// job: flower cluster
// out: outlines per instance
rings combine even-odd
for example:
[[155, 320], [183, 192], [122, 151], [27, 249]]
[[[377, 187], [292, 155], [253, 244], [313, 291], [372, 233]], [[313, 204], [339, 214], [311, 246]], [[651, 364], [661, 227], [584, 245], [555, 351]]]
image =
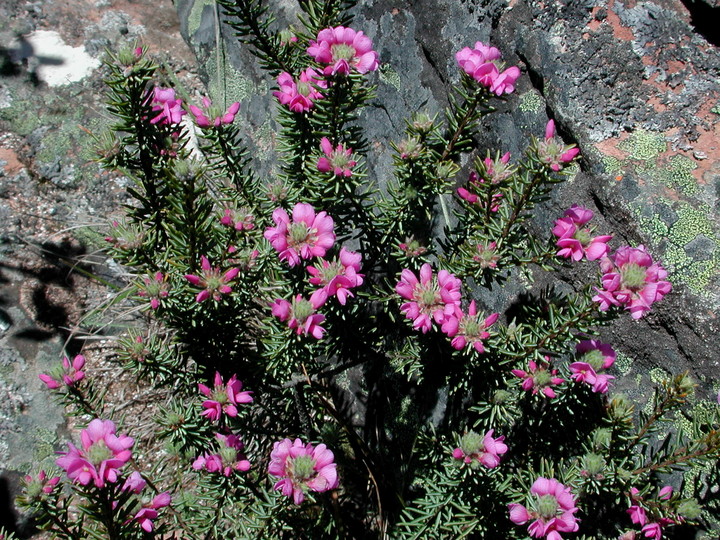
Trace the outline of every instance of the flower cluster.
[[473, 49], [466, 47], [456, 53], [455, 57], [460, 68], [480, 84], [498, 96], [513, 92], [515, 83], [520, 75], [520, 70], [516, 65], [501, 71], [502, 66], [499, 62], [501, 54], [498, 49], [477, 41]]
[[316, 62], [328, 65], [323, 71], [325, 76], [339, 75], [348, 76], [352, 70], [362, 74], [377, 70], [378, 66], [378, 54], [374, 51], [371, 39], [364, 35], [362, 31], [356, 31], [351, 28], [340, 26], [332, 28], [327, 28], [319, 32], [316, 40], [310, 42], [307, 52]]
[[499, 313], [494, 313], [483, 319], [483, 317], [478, 313], [474, 299], [468, 307], [468, 312], [464, 313], [460, 308], [456, 306], [455, 312], [451, 315], [446, 316], [441, 328], [448, 337], [452, 338], [451, 345], [457, 350], [462, 350], [467, 346], [471, 346], [479, 353], [484, 353], [484, 347], [483, 340], [487, 339], [491, 334], [486, 330], [495, 323], [499, 317]]
[[327, 84], [313, 68], [308, 68], [301, 72], [299, 78], [295, 79], [290, 73], [282, 72], [277, 79], [279, 90], [272, 93], [281, 104], [287, 106], [291, 111], [300, 113], [310, 110], [313, 106], [314, 101], [324, 98], [319, 89], [327, 89]]
[[270, 456], [271, 461], [268, 467], [268, 473], [281, 479], [275, 483], [274, 489], [282, 491], [283, 495], [293, 498], [294, 504], [302, 504], [306, 491], [323, 492], [335, 489], [339, 484], [333, 453], [323, 444], [314, 446], [310, 443], [305, 444], [298, 438], [293, 441], [286, 439], [275, 443]]
[[311, 335], [317, 339], [321, 339], [324, 334], [325, 330], [320, 324], [324, 322], [325, 316], [316, 312], [317, 309], [324, 304], [326, 297], [317, 296], [308, 300], [298, 293], [290, 302], [284, 299], [277, 299], [271, 305], [271, 310], [272, 314], [283, 322], [287, 321], [289, 328], [294, 329], [297, 335]]
[[642, 244], [636, 248], [625, 246], [619, 248], [610, 256], [599, 260], [602, 273], [602, 289], [596, 288], [598, 294], [594, 296], [593, 300], [599, 302], [601, 311], [606, 311], [612, 306], [623, 306], [630, 312], [633, 319], [639, 319], [650, 310], [653, 303], [659, 301], [673, 289], [670, 282], [665, 280], [667, 272], [663, 267], [653, 261]]
[[564, 168], [564, 166], [572, 162], [579, 153], [579, 149], [571, 145], [569, 146], [563, 144], [562, 140], [556, 137], [555, 125], [554, 120], [550, 119], [546, 125], [544, 140], [537, 142], [537, 153], [539, 160], [552, 170], [558, 172]]
[[209, 398], [202, 402], [203, 411], [201, 415], [206, 417], [211, 421], [219, 421], [224, 413], [230, 417], [236, 417], [238, 413], [237, 405], [253, 402], [252, 391], [242, 391], [242, 383], [234, 373], [227, 382], [224, 382], [222, 377], [219, 372], [216, 372], [214, 378], [212, 389], [201, 383], [198, 384], [198, 388], [201, 394]]
[[130, 449], [134, 443], [134, 439], [124, 435], [117, 436], [115, 425], [111, 420], [94, 419], [89, 424], [87, 428], [81, 431], [81, 448], [75, 447], [72, 443], [68, 443], [69, 451], [64, 453], [56, 461], [57, 465], [65, 470], [70, 479], [82, 485], [88, 485], [92, 481], [97, 488], [102, 488], [106, 482], [115, 483], [118, 478], [119, 471], [130, 459], [132, 455]]
[[63, 357], [61, 364], [57, 365], [49, 374], [39, 373], [39, 378], [44, 382], [48, 389], [56, 389], [64, 386], [71, 387], [76, 383], [84, 379], [85, 375], [83, 370], [85, 363], [85, 359], [83, 355], [76, 355], [71, 363], [68, 357]]
[[233, 123], [240, 106], [239, 102], [232, 103], [225, 112], [211, 102], [210, 98], [203, 97], [202, 101], [203, 107], [201, 108], [194, 105], [189, 106], [190, 111], [194, 117], [197, 125], [201, 128], [219, 127], [223, 125], [227, 125]]
[[525, 505], [515, 503], [509, 505], [510, 518], [513, 523], [523, 525], [529, 521], [534, 520], [528, 527], [528, 531], [531, 537], [538, 538], [546, 537], [550, 540], [562, 540], [560, 533], [577, 531], [579, 527], [574, 515], [577, 510], [575, 497], [570, 489], [553, 478], [538, 477], [529, 490], [533, 497], [528, 499]]
[[[165, 491], [157, 494], [152, 500], [142, 505], [138, 511], [134, 514], [132, 520], [138, 523], [143, 530], [149, 533], [154, 529], [154, 521], [159, 515], [158, 510], [170, 505], [172, 498], [169, 492]], [[138, 471], [133, 471], [127, 478], [122, 487], [122, 491], [131, 492], [138, 495], [146, 488], [147, 482]]]
[[587, 384], [591, 386], [594, 392], [599, 393], [606, 393], [608, 390], [608, 384], [614, 377], [603, 372], [614, 364], [617, 355], [610, 345], [602, 343], [596, 340], [584, 340], [576, 345], [577, 361], [570, 364], [569, 368], [572, 374], [571, 377], [574, 381]]
[[321, 138], [321, 149], [324, 155], [319, 158], [316, 165], [319, 171], [325, 173], [332, 172], [335, 176], [350, 177], [352, 174], [352, 168], [358, 163], [351, 159], [352, 155], [352, 148], [346, 148], [343, 144], [339, 144], [334, 148], [327, 137]]
[[550, 357], [545, 356], [545, 360], [537, 362], [533, 360], [528, 361], [528, 370], [513, 369], [512, 374], [522, 380], [521, 385], [522, 389], [526, 391], [531, 391], [534, 396], [539, 393], [548, 398], [556, 398], [556, 393], [552, 387], [563, 383], [564, 379], [557, 377], [558, 370], [551, 367]]
[[238, 231], [249, 231], [254, 229], [255, 225], [254, 223], [255, 217], [247, 208], [242, 207], [238, 209], [225, 208], [223, 216], [220, 219], [220, 223], [225, 226], [233, 228]]
[[491, 335], [486, 330], [498, 320], [499, 314], [495, 313], [485, 318], [478, 312], [474, 299], [470, 303], [467, 313], [461, 309], [461, 292], [462, 282], [452, 274], [441, 268], [435, 277], [430, 265], [426, 263], [420, 268], [419, 277], [409, 269], [404, 269], [401, 273], [401, 278], [395, 289], [397, 294], [408, 301], [401, 305], [401, 310], [407, 318], [413, 319], [413, 328], [426, 333], [432, 326], [433, 322], [440, 326], [441, 331], [451, 338], [451, 345], [458, 351], [470, 346], [480, 353], [485, 352], [483, 341]]
[[462, 436], [459, 447], [454, 449], [452, 454], [454, 458], [460, 460], [476, 469], [480, 464], [488, 468], [493, 468], [499, 465], [501, 455], [507, 452], [507, 446], [504, 442], [504, 436], [493, 438], [494, 430], [491, 429], [482, 436], [475, 432], [471, 431]]
[[404, 269], [401, 273], [401, 278], [395, 289], [400, 296], [409, 301], [401, 305], [401, 310], [407, 318], [413, 319], [413, 328], [426, 333], [431, 327], [433, 321], [441, 326], [448, 317], [454, 316], [461, 303], [461, 281], [452, 274], [443, 269], [435, 277], [430, 265], [426, 262], [420, 269], [419, 278], [410, 269]]
[[324, 303], [327, 297], [336, 296], [341, 305], [345, 305], [348, 297], [352, 297], [353, 293], [349, 290], [358, 287], [363, 284], [364, 275], [359, 273], [362, 258], [359, 253], [351, 252], [342, 246], [337, 260], [331, 261], [320, 259], [319, 265], [308, 266], [307, 270], [312, 276], [309, 280], [310, 284], [322, 286], [311, 295], [311, 302], [318, 307]]
[[143, 282], [138, 284], [138, 295], [144, 298], [148, 298], [150, 301], [150, 305], [153, 310], [158, 309], [162, 299], [167, 298], [169, 294], [169, 284], [167, 281], [167, 276], [158, 271], [151, 277], [144, 277]]
[[233, 289], [228, 285], [239, 273], [239, 268], [233, 268], [221, 274], [219, 268], [212, 267], [209, 261], [205, 256], [201, 256], [201, 269], [202, 271], [200, 275], [186, 274], [185, 279], [193, 285], [203, 288], [197, 295], [195, 300], [199, 303], [211, 298], [216, 302], [221, 300], [221, 295], [230, 293]]
[[47, 473], [42, 469], [38, 474], [36, 478], [30, 475], [24, 476], [23, 480], [25, 495], [28, 500], [40, 499], [44, 496], [52, 493], [60, 481], [60, 477], [56, 477], [48, 478]]
[[172, 500], [170, 493], [166, 491], [158, 494], [147, 504], [143, 505], [141, 509], [136, 513], [133, 519], [140, 525], [143, 530], [149, 533], [154, 529], [154, 521], [159, 515], [159, 509], [169, 506]]
[[279, 254], [280, 259], [288, 262], [291, 267], [300, 264], [300, 260], [324, 256], [327, 250], [333, 246], [335, 239], [333, 219], [326, 212], [322, 211], [317, 214], [311, 205], [306, 203], [298, 203], [294, 206], [291, 219], [283, 208], [276, 209], [272, 214], [272, 218], [276, 225], [266, 229], [264, 236]]
[[150, 124], [179, 124], [186, 112], [182, 107], [182, 100], [177, 98], [175, 90], [171, 88], [155, 87], [153, 90], [151, 103], [152, 109], [157, 115], [150, 120]]
[[243, 472], [248, 471], [251, 465], [243, 452], [244, 445], [238, 436], [231, 434], [223, 434], [219, 433], [215, 435], [220, 445], [220, 450], [216, 453], [206, 453], [196, 458], [191, 467], [196, 470], [205, 470], [212, 473], [219, 473], [226, 477], [230, 477], [236, 471]]
[[[660, 540], [662, 537], [662, 527], [676, 523], [675, 519], [658, 515], [653, 518], [648, 518], [648, 512], [645, 508], [643, 498], [640, 494], [639, 490], [634, 487], [630, 489], [630, 498], [633, 503], [627, 511], [633, 523], [642, 527], [641, 531], [645, 537], [655, 540]], [[672, 486], [666, 486], [659, 490], [657, 500], [667, 500], [672, 497], [673, 491]], [[655, 510], [654, 514], [658, 514]]]
[[[467, 187], [461, 187], [457, 189], [458, 195], [464, 200], [471, 204], [482, 206], [487, 202], [488, 195], [486, 195], [485, 180], [479, 177], [476, 171], [472, 171], [469, 176], [468, 180]], [[500, 201], [502, 194], [498, 192], [492, 193], [492, 191], [489, 195], [490, 202], [489, 206], [491, 212], [497, 212], [500, 207]], [[508, 152], [507, 156], [510, 157]]]
[[592, 218], [594, 214], [591, 210], [578, 205], [574, 205], [565, 211], [564, 217], [555, 221], [555, 226], [552, 231], [558, 239], [556, 244], [560, 249], [557, 254], [559, 257], [570, 258], [574, 261], [579, 261], [584, 257], [591, 261], [605, 257], [609, 250], [608, 241], [612, 239], [612, 235], [604, 235], [594, 236], [591, 228], [585, 226]]
[[497, 268], [497, 264], [500, 259], [500, 256], [497, 251], [497, 243], [493, 241], [487, 244], [477, 244], [476, 249], [477, 253], [473, 256], [473, 260], [479, 263], [480, 268], [484, 269], [487, 268]]

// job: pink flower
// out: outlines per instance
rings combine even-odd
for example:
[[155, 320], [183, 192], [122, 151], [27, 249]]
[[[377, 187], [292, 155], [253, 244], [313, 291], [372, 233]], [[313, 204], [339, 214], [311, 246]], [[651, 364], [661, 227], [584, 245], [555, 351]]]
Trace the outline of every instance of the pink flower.
[[572, 373], [571, 377], [574, 381], [591, 385], [595, 393], [606, 393], [608, 390], [608, 383], [615, 378], [602, 372], [612, 366], [615, 360], [616, 356], [615, 352], [610, 345], [604, 344], [596, 340], [586, 340], [576, 344], [576, 349], [578, 361], [570, 364], [569, 368]]
[[287, 438], [275, 443], [270, 457], [271, 461], [268, 467], [269, 474], [281, 478], [274, 486], [274, 490], [281, 490], [284, 496], [292, 496], [295, 504], [302, 504], [307, 491], [323, 492], [337, 488], [339, 481], [333, 454], [323, 443], [315, 447], [311, 443], [304, 444], [298, 437], [294, 442]]
[[529, 367], [528, 371], [516, 369], [512, 370], [512, 374], [522, 379], [521, 385], [524, 391], [531, 391], [533, 395], [540, 393], [549, 398], [553, 398], [557, 395], [551, 386], [562, 384], [565, 380], [556, 376], [558, 370], [550, 367], [550, 358], [545, 355], [545, 360], [537, 363], [533, 360], [529, 360]]
[[201, 275], [186, 274], [184, 277], [192, 284], [204, 288], [201, 292], [197, 294], [196, 301], [201, 303], [211, 297], [216, 301], [221, 301], [221, 294], [229, 294], [233, 289], [227, 284], [235, 278], [239, 272], [239, 268], [234, 268], [227, 271], [222, 275], [220, 270], [211, 266], [208, 260], [205, 256], [201, 256]]
[[540, 161], [550, 167], [553, 171], [558, 172], [567, 164], [573, 161], [579, 153], [579, 149], [573, 146], [569, 146], [563, 145], [562, 141], [555, 136], [555, 125], [554, 120], [550, 119], [547, 124], [545, 131], [545, 140], [537, 142], [537, 154]]
[[333, 149], [332, 144], [326, 136], [321, 139], [321, 146], [324, 156], [320, 157], [317, 162], [317, 169], [323, 173], [332, 172], [336, 176], [350, 177], [352, 173], [351, 169], [358, 163], [354, 160], [350, 159], [352, 156], [352, 148], [345, 148], [343, 144], [339, 144]]
[[48, 374], [40, 373], [39, 377], [46, 385], [50, 389], [56, 389], [65, 386], [70, 387], [84, 378], [85, 374], [82, 370], [85, 364], [85, 359], [83, 355], [76, 355], [71, 363], [67, 357], [63, 357], [61, 364], [56, 365], [54, 369]]
[[231, 227], [238, 231], [249, 231], [255, 228], [254, 222], [255, 218], [249, 209], [242, 207], [236, 210], [228, 208], [224, 208], [224, 214], [221, 218], [220, 223], [228, 227]]
[[655, 540], [661, 540], [662, 536], [662, 525], [657, 522], [653, 522], [647, 524], [642, 527], [642, 531], [643, 535], [647, 538], [651, 538]]
[[453, 457], [463, 461], [473, 467], [477, 467], [478, 463], [483, 465], [488, 468], [494, 468], [499, 464], [501, 455], [507, 452], [507, 445], [503, 444], [504, 436], [493, 438], [494, 430], [491, 429], [482, 436], [473, 431], [469, 432], [461, 437], [460, 446], [453, 451]]
[[96, 487], [100, 488], [104, 487], [106, 481], [112, 483], [117, 482], [119, 470], [132, 456], [130, 449], [134, 442], [133, 438], [123, 435], [115, 436], [115, 424], [109, 420], [93, 419], [87, 428], [81, 431], [81, 437], [82, 449], [76, 448], [72, 443], [68, 443], [69, 451], [64, 453], [56, 461], [57, 465], [64, 469], [70, 479], [86, 486], [92, 481]]
[[241, 391], [242, 387], [242, 382], [238, 380], [234, 373], [225, 384], [219, 372], [216, 372], [214, 378], [214, 385], [212, 389], [201, 383], [198, 384], [199, 391], [209, 399], [203, 401], [202, 406], [205, 410], [200, 414], [212, 421], [218, 421], [224, 413], [231, 417], [236, 417], [238, 413], [237, 405], [253, 402], [252, 391]]
[[404, 242], [400, 243], [398, 247], [402, 252], [405, 257], [410, 258], [414, 258], [422, 255], [427, 252], [427, 248], [421, 245], [421, 243], [413, 237], [407, 237]]
[[144, 298], [150, 298], [150, 305], [153, 310], [157, 309], [160, 305], [161, 300], [169, 295], [169, 284], [167, 283], [166, 276], [160, 272], [156, 272], [152, 278], [148, 277], [143, 277], [143, 284], [138, 286], [139, 288], [138, 295]]
[[498, 96], [513, 92], [515, 83], [520, 75], [520, 69], [514, 66], [500, 72], [500, 64], [501, 52], [496, 48], [477, 41], [474, 49], [466, 47], [456, 53], [456, 60], [461, 69], [482, 85]]
[[509, 504], [510, 520], [519, 525], [523, 525], [529, 521], [534, 520], [528, 527], [530, 537], [539, 538], [546, 537], [550, 540], [562, 540], [560, 533], [565, 532], [574, 532], [578, 530], [577, 518], [573, 515], [577, 510], [575, 498], [570, 489], [553, 478], [549, 479], [540, 477], [532, 484], [530, 492], [534, 497], [526, 501], [527, 507], [520, 504]]
[[497, 263], [500, 259], [500, 256], [497, 252], [497, 244], [493, 241], [486, 245], [482, 244], [478, 244], [476, 247], [477, 253], [473, 256], [473, 260], [479, 263], [481, 269], [490, 268], [497, 268]]
[[292, 223], [286, 211], [280, 207], [271, 214], [276, 226], [267, 228], [264, 235], [279, 254], [279, 258], [288, 262], [289, 266], [295, 266], [300, 263], [300, 259], [307, 259], [324, 256], [327, 250], [333, 246], [335, 239], [333, 220], [323, 210], [316, 215], [312, 205], [305, 203], [296, 203], [292, 213]]
[[221, 444], [221, 448], [217, 454], [212, 454], [206, 453], [195, 460], [192, 465], [193, 469], [198, 470], [204, 469], [212, 473], [217, 472], [226, 477], [230, 477], [236, 471], [244, 472], [250, 469], [251, 465], [243, 452], [244, 445], [238, 436], [231, 434], [226, 435], [218, 433], [216, 437]]
[[591, 364], [596, 371], [610, 368], [614, 363], [616, 359], [616, 354], [613, 348], [608, 344], [603, 343], [598, 340], [592, 339], [580, 341], [576, 346], [576, 353], [578, 358], [585, 362]]
[[318, 33], [317, 40], [310, 42], [307, 52], [316, 62], [329, 65], [324, 69], [325, 76], [336, 75], [348, 75], [352, 69], [362, 74], [378, 69], [378, 54], [372, 49], [373, 45], [371, 39], [364, 35], [362, 31], [358, 31], [341, 26], [333, 28], [326, 28]]
[[143, 530], [147, 532], [152, 532], [154, 525], [153, 520], [157, 519], [159, 514], [157, 510], [161, 508], [169, 506], [171, 502], [171, 496], [169, 492], [162, 492], [153, 498], [149, 504], [144, 506], [137, 512], [133, 519], [138, 522]]
[[457, 306], [454, 314], [446, 316], [441, 328], [443, 332], [452, 338], [451, 344], [455, 349], [461, 350], [467, 346], [471, 346], [479, 353], [484, 353], [484, 349], [483, 340], [487, 339], [491, 334], [485, 330], [495, 323], [499, 316], [499, 313], [493, 313], [483, 320], [482, 316], [478, 315], [474, 299], [469, 306], [467, 314], [463, 313], [461, 309]]
[[176, 99], [175, 89], [169, 88], [155, 87], [153, 91], [151, 104], [152, 110], [158, 114], [150, 120], [150, 124], [178, 124], [186, 113], [182, 107], [182, 99]]
[[300, 113], [310, 110], [313, 106], [313, 102], [324, 97], [318, 88], [327, 89], [327, 82], [323, 80], [313, 68], [306, 68], [300, 75], [298, 80], [294, 79], [290, 73], [284, 72], [279, 75], [277, 79], [279, 90], [272, 93], [281, 104], [287, 106], [291, 111]]
[[223, 125], [231, 124], [234, 120], [240, 106], [239, 102], [232, 103], [224, 113], [221, 109], [214, 105], [209, 98], [203, 97], [202, 101], [203, 105], [202, 109], [191, 104], [189, 108], [195, 119], [197, 125], [201, 128], [219, 127]]
[[336, 296], [341, 305], [345, 305], [348, 297], [353, 297], [351, 289], [362, 285], [364, 275], [358, 273], [361, 266], [361, 255], [347, 250], [342, 247], [338, 259], [332, 262], [321, 259], [319, 265], [308, 266], [307, 270], [312, 276], [309, 280], [310, 284], [323, 286], [312, 294], [311, 299], [315, 298], [315, 304], [319, 306], [324, 302], [323, 297]]
[[325, 331], [320, 325], [325, 320], [325, 316], [314, 311], [325, 302], [327, 295], [313, 295], [310, 300], [304, 298], [299, 294], [289, 302], [283, 299], [278, 299], [271, 304], [271, 313], [282, 321], [287, 321], [289, 328], [294, 329], [297, 335], [311, 335], [317, 339], [321, 339]]
[[633, 505], [626, 511], [630, 516], [632, 522], [642, 526], [646, 524], [647, 520], [646, 513], [643, 507], [638, 505]]
[[444, 323], [446, 318], [455, 314], [456, 307], [460, 307], [461, 295], [460, 289], [462, 282], [453, 275], [445, 270], [440, 270], [434, 278], [431, 266], [427, 262], [421, 266], [419, 279], [410, 269], [402, 270], [401, 279], [397, 284], [395, 290], [402, 298], [410, 300], [401, 306], [401, 310], [407, 318], [413, 319], [413, 328], [426, 333], [431, 327], [433, 319], [438, 325]]
[[458, 188], [457, 192], [460, 197], [471, 204], [476, 204], [483, 208], [490, 207], [490, 211], [495, 212], [499, 211], [500, 200], [502, 197], [502, 193], [494, 192], [493, 188], [490, 184], [486, 184], [484, 179], [480, 178], [476, 172], [472, 170], [468, 179], [467, 188], [463, 187]]
[[25, 492], [28, 499], [39, 499], [46, 495], [51, 494], [60, 481], [60, 477], [55, 477], [48, 479], [46, 472], [41, 469], [36, 479], [29, 475], [24, 476], [23, 481]]
[[599, 302], [601, 311], [606, 311], [611, 306], [623, 306], [630, 311], [632, 318], [639, 319], [650, 310], [652, 304], [660, 300], [673, 289], [670, 282], [664, 279], [667, 275], [667, 271], [661, 266], [653, 261], [642, 244], [636, 248], [625, 246], [620, 247], [612, 256], [603, 258], [600, 263], [602, 273], [602, 289], [595, 288], [598, 293], [592, 300]]
[[130, 491], [136, 494], [138, 494], [146, 487], [147, 483], [140, 473], [134, 470], [128, 477], [122, 487], [122, 491]]
[[606, 256], [609, 250], [608, 241], [612, 239], [612, 235], [593, 236], [593, 229], [583, 227], [593, 216], [593, 212], [581, 206], [575, 205], [566, 211], [564, 217], [555, 221], [555, 226], [552, 232], [558, 239], [556, 244], [560, 249], [557, 254], [561, 257], [570, 258], [575, 261], [581, 260], [584, 256], [591, 261]]

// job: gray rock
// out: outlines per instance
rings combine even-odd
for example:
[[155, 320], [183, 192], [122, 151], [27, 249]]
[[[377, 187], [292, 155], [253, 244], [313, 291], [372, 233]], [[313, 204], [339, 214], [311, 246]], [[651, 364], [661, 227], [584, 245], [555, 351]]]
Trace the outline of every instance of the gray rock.
[[[516, 2], [428, 0], [389, 3], [365, 0], [357, 4], [353, 26], [371, 37], [383, 63], [377, 75], [378, 99], [364, 112], [361, 121], [373, 148], [368, 164], [369, 175], [382, 181], [390, 177], [389, 142], [398, 140], [406, 117], [421, 108], [435, 114], [445, 106], [448, 86], [459, 79], [453, 52], [478, 40], [491, 42], [502, 49], [506, 61], [519, 65], [524, 74], [514, 95], [489, 118], [487, 130], [479, 139], [480, 146], [517, 152], [526, 145], [528, 132], [541, 136], [548, 116], [554, 118], [565, 141], [579, 144], [583, 156], [580, 176], [556, 191], [534, 226], [546, 236], [554, 218], [572, 203], [582, 203], [598, 211], [599, 229], [615, 233], [616, 242], [644, 243], [670, 270], [675, 292], [641, 321], [633, 324], [623, 318], [604, 334], [627, 356], [646, 366], [662, 365], [673, 371], [691, 368], [698, 377], [717, 377], [714, 354], [718, 321], [712, 310], [720, 305], [720, 234], [717, 211], [720, 176], [711, 166], [720, 156], [714, 145], [718, 115], [708, 111], [717, 104], [707, 96], [719, 96], [720, 53], [691, 26], [689, 13], [677, 3], [655, 0], [627, 7], [622, 4], [585, 0], [569, 3], [520, 0]], [[242, 47], [226, 26], [221, 26], [222, 48], [228, 61], [223, 70], [228, 98], [245, 100], [240, 112], [247, 126], [251, 153], [259, 157], [263, 173], [273, 169], [263, 135], [268, 125], [273, 126], [269, 93], [274, 82], [258, 71], [253, 57]], [[182, 34], [195, 51], [211, 93], [217, 89], [215, 15], [210, 4], [200, 0], [178, 0]], [[293, 21], [293, 10], [282, 9], [279, 26]]]

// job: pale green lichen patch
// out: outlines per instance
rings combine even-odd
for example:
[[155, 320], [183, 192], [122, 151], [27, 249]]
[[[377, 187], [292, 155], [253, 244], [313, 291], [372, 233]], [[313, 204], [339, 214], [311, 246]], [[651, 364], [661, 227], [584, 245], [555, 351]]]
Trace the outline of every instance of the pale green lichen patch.
[[534, 90], [529, 91], [524, 93], [520, 96], [520, 100], [519, 107], [522, 112], [529, 113], [538, 113], [541, 109], [543, 107], [544, 103], [542, 96], [538, 92]]
[[654, 384], [658, 385], [667, 380], [671, 378], [670, 372], [660, 367], [655, 367], [649, 370], [649, 375], [651, 380]]
[[630, 135], [628, 138], [618, 144], [618, 148], [627, 153], [631, 159], [642, 161], [648, 161], [656, 159], [659, 155], [667, 149], [667, 144], [665, 138], [662, 134], [643, 130], [638, 130]]
[[631, 371], [632, 367], [633, 359], [623, 353], [617, 352], [615, 361], [614, 366], [620, 374], [620, 375], [625, 376]]
[[209, 85], [209, 94], [219, 101], [221, 101], [223, 97], [227, 104], [237, 101], [244, 102], [254, 94], [260, 93], [251, 80], [247, 77], [243, 75], [227, 62], [223, 62], [221, 66], [222, 74], [220, 78], [221, 83], [219, 86], [217, 74], [218, 69], [215, 57], [211, 56], [206, 63], [205, 67], [210, 80]]
[[399, 74], [394, 70], [390, 64], [385, 63], [381, 64], [379, 72], [380, 80], [385, 83], [390, 85], [398, 91], [402, 90], [401, 89], [401, 80]]
[[201, 23], [202, 15], [205, 6], [215, 6], [215, 0], [196, 0], [193, 4], [192, 8], [188, 17], [188, 34], [192, 37], [199, 28]]
[[[695, 294], [705, 297], [711, 297], [709, 287], [720, 272], [720, 238], [715, 232], [715, 228], [710, 218], [713, 210], [705, 203], [677, 201], [672, 204], [677, 220], [670, 226], [663, 222], [648, 204], [637, 200], [630, 205], [640, 227], [650, 236], [653, 245], [663, 245], [665, 250], [662, 256], [662, 265], [669, 270], [668, 278], [674, 285], [685, 284]], [[703, 243], [703, 250], [697, 249], [697, 243], [701, 239]]]
[[605, 173], [614, 176], [616, 176], [623, 173], [624, 169], [623, 162], [622, 164], [621, 160], [613, 156], [603, 155], [602, 160]]
[[676, 210], [678, 216], [678, 220], [673, 226], [670, 233], [672, 237], [673, 242], [679, 245], [684, 245], [690, 242], [697, 237], [697, 235], [702, 234], [714, 240], [715, 236], [712, 224], [708, 216], [712, 215], [711, 210], [708, 205], [701, 203], [694, 205], [685, 202], [681, 202]]
[[683, 155], [678, 154], [673, 156], [669, 159], [667, 167], [658, 169], [658, 176], [660, 181], [669, 187], [676, 189], [687, 195], [694, 195], [700, 192], [700, 187], [692, 173], [697, 167], [695, 161]]

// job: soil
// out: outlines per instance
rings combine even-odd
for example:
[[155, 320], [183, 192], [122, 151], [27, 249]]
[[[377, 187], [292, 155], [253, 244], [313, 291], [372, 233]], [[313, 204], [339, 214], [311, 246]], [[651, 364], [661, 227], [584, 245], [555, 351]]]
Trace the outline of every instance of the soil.
[[[130, 279], [124, 270], [103, 255], [105, 229], [127, 200], [128, 179], [102, 170], [93, 159], [93, 137], [111, 123], [103, 102], [103, 70], [99, 63], [106, 50], [138, 41], [198, 101], [204, 90], [195, 70], [195, 57], [180, 35], [177, 11], [170, 0], [75, 0], [71, 2], [0, 0], [0, 20], [11, 22], [0, 31], [0, 525], [24, 538], [43, 538], [12, 505], [22, 475], [36, 472], [36, 464], [51, 465], [56, 451], [63, 449], [65, 440], [77, 440], [75, 424], [87, 421], [82, 418], [66, 424], [61, 404], [54, 403], [37, 375], [48, 370], [63, 357], [82, 353], [87, 358], [86, 374], [105, 395], [108, 410], [114, 410], [125, 430], [145, 442], [154, 435], [144, 408], [167, 399], [148, 384], [140, 384], [120, 367], [112, 356], [113, 341], [129, 327], [142, 328], [146, 321], [135, 308], [107, 303]], [[88, 74], [76, 72], [75, 82], [58, 85], [56, 80], [43, 80], [44, 67], [80, 68], [81, 57], [94, 67]], [[40, 50], [33, 38], [56, 35], [72, 53], [68, 58], [57, 51]], [[104, 304], [108, 309], [88, 316], [90, 310]]]

